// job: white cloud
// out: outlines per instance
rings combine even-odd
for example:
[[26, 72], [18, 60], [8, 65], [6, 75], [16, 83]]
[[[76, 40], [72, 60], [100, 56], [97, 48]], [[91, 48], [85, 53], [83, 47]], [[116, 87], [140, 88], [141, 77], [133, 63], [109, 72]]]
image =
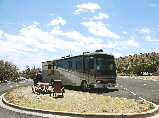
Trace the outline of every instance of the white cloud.
[[3, 36], [2, 36], [4, 32], [3, 30], [0, 30], [0, 38], [3, 38]]
[[[28, 53], [30, 52], [35, 53], [41, 50], [44, 50], [52, 52], [57, 52], [58, 49], [65, 49], [75, 50], [81, 52], [81, 50], [88, 49], [108, 48], [110, 48], [114, 45], [112, 43], [104, 44], [103, 40], [99, 39], [96, 39], [92, 37], [86, 37], [82, 36], [79, 32], [76, 31], [68, 32], [63, 33], [62, 31], [58, 30], [54, 30], [49, 33], [48, 32], [44, 32], [41, 30], [37, 28], [30, 26], [26, 27], [28, 28], [22, 28], [20, 31], [20, 35], [18, 36], [8, 35], [10, 34], [5, 33], [4, 36], [6, 40], [5, 41], [1, 41], [2, 46], [3, 44], [3, 49], [6, 50], [6, 47], [10, 47], [9, 51], [7, 52], [21, 54], [24, 52]], [[59, 39], [55, 37], [57, 34], [62, 36], [66, 36], [68, 40], [69, 39], [70, 39], [74, 40], [70, 42], [70, 41]]]
[[26, 27], [28, 28], [22, 28], [20, 31], [20, 35], [23, 37], [37, 40], [38, 42], [38, 40], [41, 41], [46, 41], [42, 39], [47, 39], [49, 35], [48, 36], [48, 32], [44, 32], [41, 30], [37, 28], [30, 26]]
[[75, 31], [71, 32], [68, 32], [61, 34], [69, 38], [73, 38], [72, 39], [77, 41], [80, 42], [83, 38], [83, 36], [79, 33]]
[[147, 28], [137, 28], [136, 30], [141, 33], [145, 33], [150, 34], [151, 33], [151, 29]]
[[126, 31], [122, 31], [122, 33], [127, 34], [127, 32]]
[[24, 27], [28, 27], [26, 25], [22, 25]]
[[156, 6], [158, 5], [152, 4], [148, 5], [151, 6]]
[[[5, 33], [3, 33], [3, 40], [0, 40], [1, 48], [0, 52], [0, 56], [5, 56], [9, 59], [10, 58], [14, 60], [14, 63], [17, 63], [24, 67], [27, 65], [31, 64], [36, 66], [41, 64], [40, 62], [49, 60], [53, 59], [53, 55], [48, 56], [44, 57], [45, 55], [46, 54], [54, 54], [59, 50], [71, 50], [81, 52], [88, 50], [92, 50], [108, 48], [114, 48], [118, 46], [118, 45], [119, 44], [108, 41], [107, 43], [103, 40], [98, 38], [96, 39], [93, 37], [87, 36], [89, 37], [84, 37], [83, 35], [76, 31], [68, 32], [64, 32], [59, 29], [61, 28], [57, 26], [50, 32], [45, 32], [40, 29], [36, 27], [30, 26], [23, 28], [19, 31], [21, 33], [20, 34], [16, 36]], [[106, 27], [100, 21], [99, 23], [95, 23], [93, 28], [101, 30], [103, 29], [99, 27]], [[64, 40], [58, 38], [59, 34], [61, 36], [65, 36]], [[42, 53], [45, 52], [45, 54], [41, 55], [40, 53]], [[19, 60], [23, 60], [21, 61], [18, 63]], [[107, 35], [110, 36], [110, 35], [111, 34]]]
[[60, 17], [57, 17], [57, 19], [53, 19], [50, 23], [47, 24], [47, 26], [54, 25], [59, 25], [57, 24], [65, 25], [66, 23], [66, 21]]
[[35, 25], [38, 25], [41, 24], [35, 21], [34, 22]]
[[10, 47], [8, 48], [21, 51], [36, 51], [38, 50], [34, 47], [30, 47], [30, 48], [27, 46], [37, 43], [34, 39], [27, 38], [20, 36], [16, 36], [10, 35], [6, 33], [5, 32], [4, 36], [6, 40], [2, 41], [6, 44], [4, 45], [5, 44], [1, 44], [6, 47]]
[[55, 29], [48, 33], [55, 35], [61, 35], [62, 33], [62, 31], [61, 31], [59, 26], [57, 26], [53, 28]]
[[88, 20], [98, 19], [109, 18], [109, 16], [103, 13], [99, 13], [99, 15], [97, 16], [93, 16], [93, 18], [82, 18], [85, 19], [90, 19]]
[[79, 9], [75, 10], [74, 14], [80, 14], [82, 12], [90, 12], [88, 11], [93, 12], [95, 12], [96, 9], [100, 9], [100, 6], [97, 4], [87, 3], [89, 4], [83, 4], [79, 5], [79, 3], [76, 7]]
[[[47, 54], [49, 50], [51, 52], [56, 52], [58, 48], [59, 49], [68, 49], [72, 50], [81, 51], [81, 48], [86, 45], [82, 44], [84, 43], [76, 42], [71, 42], [55, 38], [55, 36], [49, 34], [49, 33], [41, 31], [40, 29], [30, 26], [26, 28], [22, 28], [20, 31], [20, 35], [19, 36], [15, 36], [4, 33], [4, 39], [2, 40], [0, 40], [1, 48], [0, 52], [0, 56], [5, 57], [5, 55], [7, 59], [10, 59], [14, 60], [14, 63], [19, 63], [17, 64], [23, 66], [23, 68], [27, 65], [32, 65], [32, 67], [37, 65], [41, 65], [41, 62], [44, 61], [51, 60], [52, 56], [48, 57], [47, 56], [43, 54], [42, 55], [38, 52], [42, 52], [44, 50]], [[10, 61], [12, 60], [8, 60]]]
[[111, 42], [108, 38], [107, 47], [108, 48], [114, 49], [113, 48], [117, 47], [117, 44], [119, 43], [115, 43]]
[[111, 37], [116, 39], [121, 37], [119, 37], [119, 36], [113, 33], [109, 30], [108, 30], [104, 24], [101, 23], [103, 22], [96, 22], [98, 23], [91, 21], [89, 22], [80, 23], [83, 24], [85, 26], [87, 26], [89, 31], [90, 32], [96, 35], [102, 36], [106, 36]]
[[[8, 56], [13, 56], [16, 55], [18, 57], [25, 54], [24, 51], [21, 50], [17, 50], [12, 48], [8, 48], [8, 46], [12, 45], [12, 43], [9, 43], [7, 42], [7, 44], [4, 45], [2, 45], [4, 42], [1, 41], [0, 39], [0, 43], [1, 43], [1, 50], [0, 50], [0, 55], [2, 58], [3, 56], [7, 56], [8, 57]], [[6, 43], [6, 42], [5, 43]]]
[[97, 43], [93, 43], [95, 44], [88, 44], [85, 48], [84, 46], [84, 50], [92, 50], [104, 48], [106, 47], [106, 45]]
[[82, 36], [79, 32], [76, 31], [68, 32], [63, 33], [62, 31], [58, 30], [52, 30], [50, 33], [50, 34], [59, 35], [65, 36], [72, 39], [73, 40], [79, 43], [79, 42], [84, 43], [101, 43], [104, 42], [100, 39], [95, 39], [92, 37], [86, 37]]
[[[55, 38], [47, 33], [41, 31], [40, 29], [29, 26], [28, 28], [22, 28], [20, 31], [20, 36], [15, 36], [4, 33], [6, 34], [4, 34], [6, 41], [7, 42], [11, 43], [11, 47], [10, 45], [9, 47], [16, 50], [20, 50], [28, 52], [29, 51], [34, 51], [34, 52], [38, 50], [43, 49], [54, 52], [57, 50], [54, 48], [55, 42], [53, 41]], [[29, 47], [31, 48], [28, 48]]]
[[143, 37], [141, 38], [144, 39], [148, 41], [159, 41], [158, 39], [152, 39], [152, 37], [148, 36]]
[[109, 16], [103, 13], [99, 13], [99, 16], [95, 16], [92, 18], [96, 19], [109, 18]]
[[123, 55], [120, 53], [116, 53], [112, 52], [112, 54], [113, 54], [115, 58], [121, 57]]
[[55, 26], [57, 27], [54, 27], [54, 29], [58, 29], [59, 31], [60, 27], [59, 26]]
[[[100, 45], [103, 41], [100, 39], [95, 39], [92, 37], [84, 37], [79, 33], [75, 31], [62, 33], [62, 31], [58, 30], [54, 30], [49, 33], [48, 32], [44, 32], [41, 30], [37, 28], [30, 26], [26, 27], [28, 28], [22, 28], [20, 31], [20, 35], [18, 36], [8, 35], [10, 34], [5, 33], [4, 36], [6, 40], [1, 42], [1, 44], [5, 47], [10, 47], [11, 51], [10, 49], [9, 51], [14, 53], [20, 51], [25, 52], [29, 52], [31, 51], [35, 53], [36, 52], [40, 50], [44, 50], [52, 52], [56, 52], [58, 48], [59, 49], [69, 49], [79, 51], [84, 47], [88, 47], [92, 45]], [[74, 39], [73, 40], [72, 42], [65, 40], [59, 39], [54, 36], [59, 35], [65, 36], [70, 39]]]
[[115, 48], [119, 50], [123, 50], [130, 49], [126, 46], [128, 46], [127, 43], [125, 47], [125, 43], [124, 46], [120, 45], [120, 47]]
[[59, 30], [53, 30], [49, 33], [51, 34], [56, 35], [61, 35], [63, 33]]
[[136, 40], [131, 39], [126, 41], [125, 40], [125, 44], [130, 45], [128, 46], [139, 47], [139, 42], [134, 41]]

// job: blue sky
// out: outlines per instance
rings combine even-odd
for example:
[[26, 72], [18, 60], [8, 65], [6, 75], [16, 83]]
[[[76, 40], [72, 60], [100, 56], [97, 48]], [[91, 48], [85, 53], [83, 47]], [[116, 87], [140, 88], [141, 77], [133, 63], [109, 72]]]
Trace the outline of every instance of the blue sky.
[[32, 68], [33, 67], [41, 67], [41, 62], [61, 58], [59, 57], [70, 55], [77, 55], [81, 54], [86, 51], [88, 52], [92, 52], [98, 49], [102, 49], [106, 52], [114, 54], [115, 57], [125, 56], [130, 55], [144, 53], [159, 52], [159, 0], [0, 0], [0, 60], [10, 61], [17, 65], [21, 70], [24, 70], [26, 65], [28, 65]]

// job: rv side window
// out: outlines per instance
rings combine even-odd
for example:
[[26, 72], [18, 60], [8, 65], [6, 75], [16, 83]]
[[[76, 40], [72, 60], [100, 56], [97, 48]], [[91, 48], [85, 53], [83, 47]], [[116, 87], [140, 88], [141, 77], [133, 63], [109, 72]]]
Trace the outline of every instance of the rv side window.
[[89, 69], [94, 69], [94, 59], [90, 59], [89, 62]]
[[87, 59], [89, 58], [85, 59], [85, 67], [86, 71], [88, 69], [94, 69], [94, 59]]
[[57, 70], [58, 67], [58, 62], [54, 62], [54, 67], [55, 65]]
[[80, 60], [81, 61], [76, 61], [76, 69], [82, 69], [82, 61]]
[[48, 67], [48, 69], [51, 69], [51, 64], [49, 64]]
[[88, 59], [85, 59], [85, 70], [88, 70]]
[[68, 61], [68, 68], [71, 68], [72, 66], [72, 61]]

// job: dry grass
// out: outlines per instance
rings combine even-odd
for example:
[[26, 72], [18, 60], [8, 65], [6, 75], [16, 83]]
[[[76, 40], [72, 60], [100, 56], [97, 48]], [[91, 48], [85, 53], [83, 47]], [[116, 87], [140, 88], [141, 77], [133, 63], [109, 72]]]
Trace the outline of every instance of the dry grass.
[[6, 100], [7, 100], [11, 103], [17, 104], [18, 105], [27, 107], [32, 108], [48, 110], [61, 111], [73, 112], [86, 113], [136, 113], [145, 112], [152, 109], [149, 108], [150, 104], [151, 103], [145, 102], [142, 104], [138, 101], [132, 99], [128, 99], [112, 97], [105, 96], [93, 94], [84, 93], [80, 92], [65, 90], [64, 98], [54, 98], [51, 96], [47, 94], [43, 95], [37, 95], [32, 93], [31, 88], [32, 87], [21, 87], [16, 89], [15, 89], [8, 92], [5, 96]]

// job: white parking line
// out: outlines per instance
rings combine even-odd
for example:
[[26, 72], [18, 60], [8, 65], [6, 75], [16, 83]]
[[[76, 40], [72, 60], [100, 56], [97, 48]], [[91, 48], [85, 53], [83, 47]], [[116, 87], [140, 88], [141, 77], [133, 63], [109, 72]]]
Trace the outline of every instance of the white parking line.
[[[128, 91], [135, 96], [136, 96], [137, 99], [137, 95], [137, 94], [131, 91]], [[148, 101], [147, 100], [141, 97], [138, 97], [140, 99], [144, 101]], [[127, 88], [123, 88], [125, 90], [129, 90]], [[119, 86], [122, 87], [124, 86]], [[144, 85], [146, 85], [145, 83]]]

